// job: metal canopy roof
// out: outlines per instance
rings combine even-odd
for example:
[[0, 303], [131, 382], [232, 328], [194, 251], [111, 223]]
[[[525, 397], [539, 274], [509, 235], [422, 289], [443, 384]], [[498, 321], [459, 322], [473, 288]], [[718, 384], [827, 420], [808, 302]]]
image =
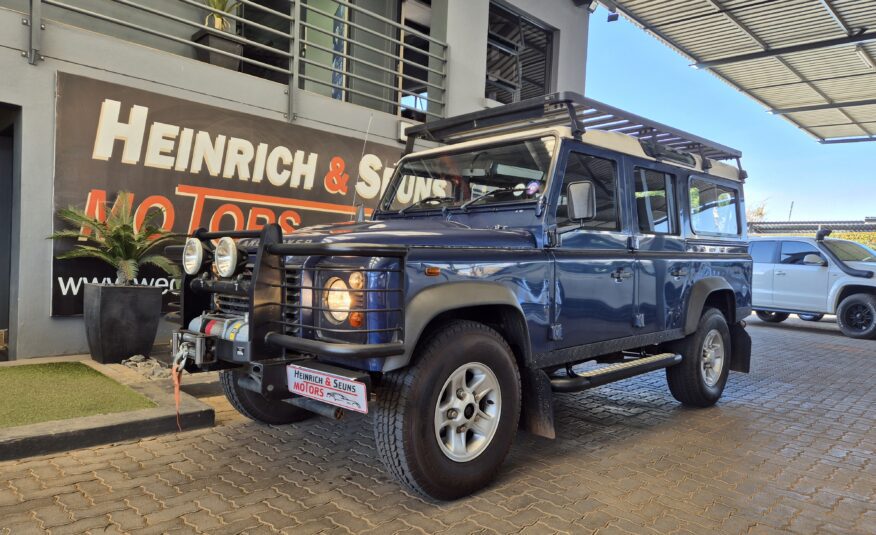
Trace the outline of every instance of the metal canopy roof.
[[859, 141], [876, 141], [876, 0], [599, 0], [605, 5], [617, 11], [689, 59], [694, 67], [706, 69], [760, 103], [772, 113], [782, 116], [823, 143], [839, 143]]

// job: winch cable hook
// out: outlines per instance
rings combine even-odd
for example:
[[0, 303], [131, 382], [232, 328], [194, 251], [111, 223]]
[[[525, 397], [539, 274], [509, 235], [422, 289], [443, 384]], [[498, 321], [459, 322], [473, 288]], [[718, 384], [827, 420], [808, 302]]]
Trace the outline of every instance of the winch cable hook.
[[178, 430], [182, 431], [180, 414], [181, 392], [181, 377], [187, 361], [190, 343], [182, 343], [172, 362], [171, 372], [174, 388], [174, 395], [176, 411], [176, 418]]

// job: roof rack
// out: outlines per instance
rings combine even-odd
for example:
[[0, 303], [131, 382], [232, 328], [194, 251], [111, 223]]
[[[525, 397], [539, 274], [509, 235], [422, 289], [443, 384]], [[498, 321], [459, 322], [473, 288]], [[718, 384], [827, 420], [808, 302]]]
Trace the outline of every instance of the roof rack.
[[585, 97], [575, 92], [559, 92], [544, 96], [413, 126], [406, 129], [407, 143], [405, 154], [412, 152], [416, 139], [423, 139], [448, 144], [458, 143], [491, 135], [511, 133], [528, 129], [566, 124], [570, 125], [574, 136], [579, 139], [582, 133], [588, 129], [617, 132], [632, 136], [650, 144], [656, 152], [673, 151], [697, 155], [714, 160], [740, 160], [742, 152], [731, 148]]

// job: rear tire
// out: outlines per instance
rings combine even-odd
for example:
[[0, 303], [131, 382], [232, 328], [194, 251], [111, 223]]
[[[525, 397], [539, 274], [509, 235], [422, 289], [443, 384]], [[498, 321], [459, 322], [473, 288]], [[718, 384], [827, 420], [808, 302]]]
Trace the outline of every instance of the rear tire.
[[238, 412], [250, 419], [264, 424], [281, 425], [302, 421], [315, 415], [311, 412], [280, 400], [269, 399], [256, 393], [238, 386], [237, 378], [244, 375], [240, 370], [222, 370], [220, 374], [220, 383], [227, 399]]
[[799, 319], [804, 320], [802, 321], [816, 322], [820, 321], [824, 318], [824, 314], [798, 314]]
[[762, 321], [770, 323], [779, 323], [784, 321], [790, 317], [788, 313], [773, 312], [767, 311], [755, 311], [758, 318]]
[[843, 334], [849, 337], [859, 339], [876, 339], [876, 296], [867, 294], [854, 294], [845, 298], [840, 304], [837, 311], [837, 323]]
[[716, 403], [721, 396], [729, 374], [731, 351], [731, 340], [729, 328], [723, 314], [715, 308], [708, 308], [703, 312], [695, 332], [683, 339], [669, 345], [670, 350], [682, 355], [682, 362], [666, 369], [667, 383], [674, 398], [685, 405], [697, 407], [707, 407]]
[[418, 348], [415, 363], [406, 369], [386, 374], [378, 394], [374, 412], [374, 432], [376, 445], [384, 464], [396, 479], [415, 492], [439, 500], [453, 500], [470, 494], [484, 487], [495, 477], [509, 450], [516, 433], [520, 414], [521, 395], [520, 376], [512, 350], [498, 332], [482, 324], [470, 321], [453, 321], [434, 333]]

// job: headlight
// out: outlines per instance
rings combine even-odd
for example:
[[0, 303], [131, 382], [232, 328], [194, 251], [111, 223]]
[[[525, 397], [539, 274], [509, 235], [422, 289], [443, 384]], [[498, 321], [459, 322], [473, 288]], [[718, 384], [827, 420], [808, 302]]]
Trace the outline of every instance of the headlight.
[[233, 239], [227, 236], [220, 239], [216, 247], [214, 254], [214, 264], [219, 277], [228, 278], [234, 275], [238, 265], [238, 251], [237, 246]]
[[183, 267], [186, 274], [191, 275], [195, 275], [200, 271], [203, 260], [204, 248], [200, 240], [196, 238], [188, 238], [185, 244], [183, 252]]
[[333, 277], [327, 281], [323, 293], [323, 307], [327, 310], [323, 311], [327, 319], [336, 324], [346, 321], [349, 316], [352, 303], [352, 299], [346, 283], [341, 279], [337, 277]]

